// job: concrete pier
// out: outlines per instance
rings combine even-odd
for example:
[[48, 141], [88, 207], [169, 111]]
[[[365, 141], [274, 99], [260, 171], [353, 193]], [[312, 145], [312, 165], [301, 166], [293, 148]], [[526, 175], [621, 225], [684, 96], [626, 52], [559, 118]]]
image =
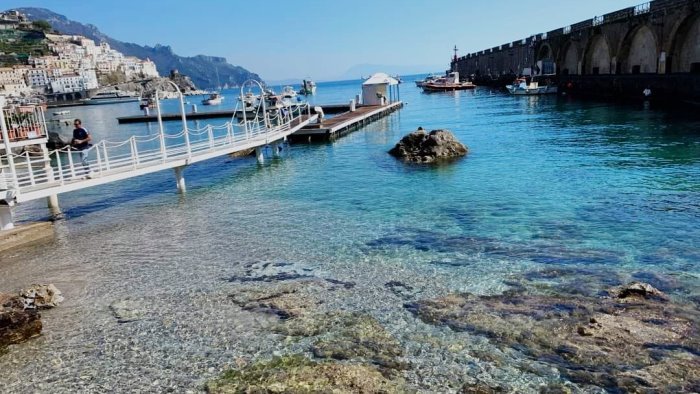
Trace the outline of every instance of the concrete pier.
[[183, 174], [185, 166], [182, 166], [178, 167], [174, 167], [174, 171], [176, 180], [177, 189], [179, 193], [185, 193], [186, 191], [186, 186], [185, 179]]
[[328, 140], [339, 137], [389, 114], [399, 109], [403, 106], [403, 102], [399, 101], [382, 106], [364, 106], [356, 107], [355, 111], [349, 111], [330, 118], [325, 118], [317, 123], [309, 124], [290, 136], [291, 141], [299, 141]]

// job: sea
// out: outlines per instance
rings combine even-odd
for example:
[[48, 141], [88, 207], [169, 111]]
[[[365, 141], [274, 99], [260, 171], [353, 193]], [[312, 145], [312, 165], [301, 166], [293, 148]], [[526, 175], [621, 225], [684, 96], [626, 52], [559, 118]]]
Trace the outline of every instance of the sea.
[[[494, 364], [473, 354], [496, 352], [499, 346], [475, 334], [424, 323], [406, 309], [407, 302], [458, 293], [501, 295], [533, 272], [564, 272], [572, 284], [598, 290], [635, 280], [651, 281], [681, 304], [700, 301], [700, 117], [690, 109], [656, 108], [652, 102], [618, 103], [581, 100], [565, 96], [514, 97], [501, 90], [480, 87], [470, 91], [425, 94], [413, 84], [419, 76], [405, 77], [399, 91], [404, 108], [333, 141], [289, 144], [281, 156], [258, 164], [254, 157], [220, 157], [185, 168], [187, 194], [178, 194], [171, 170], [60, 195], [58, 200], [66, 218], [55, 222], [55, 237], [39, 244], [3, 252], [0, 256], [0, 292], [14, 292], [33, 283], [54, 283], [66, 299], [59, 307], [42, 312], [43, 334], [39, 338], [11, 347], [0, 358], [0, 392], [200, 392], [206, 382], [230, 367], [289, 353], [310, 355], [308, 347], [267, 329], [279, 318], [242, 310], [228, 299], [240, 284], [235, 277], [266, 277], [260, 287], [275, 279], [266, 266], [284, 267], [291, 273], [353, 284], [351, 292], [323, 295], [326, 308], [369, 314], [400, 342], [412, 367], [401, 373], [411, 388], [420, 392], [453, 392], [475, 378], [493, 385], [507, 384], [516, 392], [536, 392], [543, 383], [568, 381], [564, 375], [520, 370], [514, 363]], [[157, 135], [157, 123], [118, 125], [116, 117], [141, 114], [137, 102], [111, 105], [72, 107], [66, 121], [52, 122], [52, 129], [70, 141], [73, 118], [80, 118], [95, 140], [123, 141], [131, 136]], [[386, 153], [406, 134], [419, 128], [450, 130], [470, 151], [463, 159], [437, 165], [406, 164]], [[347, 103], [361, 92], [361, 80], [319, 83], [312, 105]], [[14, 210], [18, 222], [49, 219], [45, 200], [21, 204]], [[186, 97], [188, 111], [196, 104], [198, 112], [234, 108], [239, 89], [224, 90], [222, 106], [202, 107], [199, 96]], [[603, 392], [605, 388], [569, 383], [573, 392]], [[413, 290], [399, 298], [388, 283], [400, 283]], [[192, 127], [221, 124], [229, 119], [190, 121]], [[163, 112], [178, 112], [178, 100], [164, 100]], [[120, 304], [133, 312], [134, 319], [118, 319]], [[165, 122], [168, 132], [179, 131], [180, 122]]]

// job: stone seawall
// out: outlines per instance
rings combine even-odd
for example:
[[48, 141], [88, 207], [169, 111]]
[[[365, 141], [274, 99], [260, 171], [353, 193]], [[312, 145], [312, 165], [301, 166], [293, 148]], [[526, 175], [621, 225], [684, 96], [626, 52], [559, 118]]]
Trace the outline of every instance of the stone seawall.
[[[539, 78], [546, 77], [558, 80], [560, 87], [579, 81], [577, 92], [592, 95], [610, 96], [622, 92], [627, 95], [644, 90], [651, 83], [654, 89], [672, 100], [699, 100], [700, 92], [687, 86], [698, 86], [700, 78], [700, 0], [656, 0], [600, 16], [554, 30], [453, 59], [450, 69], [473, 77], [477, 84], [499, 86], [520, 74], [532, 75]], [[591, 82], [600, 77], [600, 82]], [[583, 91], [589, 87], [595, 90]]]

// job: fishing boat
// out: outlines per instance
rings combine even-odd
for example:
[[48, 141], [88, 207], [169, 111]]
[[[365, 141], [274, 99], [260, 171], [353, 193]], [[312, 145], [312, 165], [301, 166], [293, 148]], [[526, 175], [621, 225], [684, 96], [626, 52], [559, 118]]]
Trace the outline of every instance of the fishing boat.
[[473, 89], [477, 86], [470, 81], [462, 82], [459, 81], [459, 72], [452, 72], [446, 77], [439, 78], [431, 82], [424, 83], [421, 87], [426, 92], [438, 92], [451, 91]]
[[220, 95], [222, 94], [216, 93], [211, 93], [208, 98], [202, 100], [202, 104], [205, 105], [220, 105], [224, 97]]
[[526, 78], [519, 78], [511, 85], [506, 85], [507, 90], [514, 95], [534, 95], [555, 94], [559, 91], [556, 85], [549, 84], [541, 85], [540, 86], [538, 82], [532, 81], [528, 84]]
[[129, 93], [118, 91], [106, 91], [104, 92], [100, 92], [91, 98], [80, 100], [86, 105], [98, 105], [111, 104], [140, 101], [140, 96]]
[[424, 79], [415, 81], [417, 87], [422, 87], [424, 84], [436, 81], [437, 79], [441, 78], [440, 76], [431, 74]]
[[316, 83], [311, 80], [303, 80], [302, 86], [300, 90], [299, 89], [299, 94], [306, 95], [314, 95], [316, 92]]

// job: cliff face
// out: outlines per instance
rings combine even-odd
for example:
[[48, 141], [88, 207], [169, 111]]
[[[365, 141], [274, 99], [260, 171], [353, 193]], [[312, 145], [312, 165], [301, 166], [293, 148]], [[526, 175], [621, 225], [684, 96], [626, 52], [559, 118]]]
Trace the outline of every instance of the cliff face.
[[64, 34], [82, 35], [97, 42], [108, 42], [112, 48], [117, 50], [128, 56], [133, 56], [144, 59], [149, 58], [154, 62], [161, 76], [168, 76], [171, 70], [176, 69], [182, 74], [189, 76], [198, 88], [214, 88], [220, 85], [237, 85], [249, 79], [261, 80], [259, 76], [239, 66], [229, 64], [225, 58], [202, 55], [187, 57], [177, 56], [172, 50], [170, 46], [157, 44], [153, 47], [124, 42], [112, 38], [103, 33], [95, 26], [70, 20], [64, 16], [42, 8], [20, 8], [19, 11], [27, 15], [30, 20], [47, 20], [54, 29]]

